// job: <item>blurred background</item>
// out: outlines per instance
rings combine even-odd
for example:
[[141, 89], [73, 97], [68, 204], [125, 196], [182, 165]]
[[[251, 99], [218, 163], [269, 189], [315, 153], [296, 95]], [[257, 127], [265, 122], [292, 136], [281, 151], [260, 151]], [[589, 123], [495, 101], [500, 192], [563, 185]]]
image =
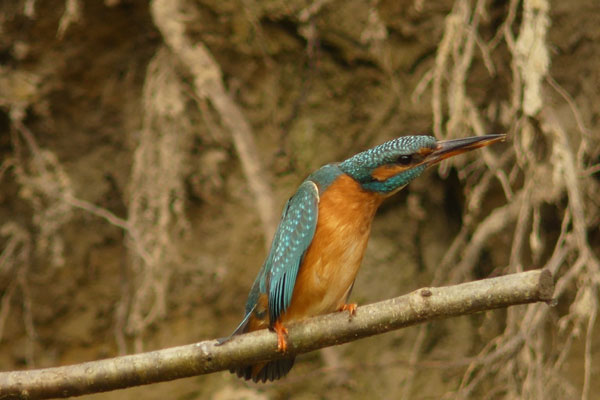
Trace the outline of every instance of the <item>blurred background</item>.
[[361, 305], [397, 296], [424, 286], [447, 285], [529, 269], [549, 268], [556, 276], [556, 305], [529, 305], [421, 325], [301, 356], [287, 378], [269, 385], [247, 384], [226, 372], [84, 397], [99, 399], [440, 399], [594, 399], [600, 389], [600, 338], [597, 319], [600, 278], [600, 89], [600, 3], [596, 0], [547, 1], [301, 0], [18, 0], [0, 2], [0, 367], [2, 371], [57, 366], [191, 343], [228, 335], [239, 322], [250, 286], [263, 261], [284, 202], [311, 171], [397, 136], [426, 133], [441, 139], [507, 132], [509, 141], [449, 161], [428, 172], [383, 205], [376, 217], [368, 249], [351, 298]]

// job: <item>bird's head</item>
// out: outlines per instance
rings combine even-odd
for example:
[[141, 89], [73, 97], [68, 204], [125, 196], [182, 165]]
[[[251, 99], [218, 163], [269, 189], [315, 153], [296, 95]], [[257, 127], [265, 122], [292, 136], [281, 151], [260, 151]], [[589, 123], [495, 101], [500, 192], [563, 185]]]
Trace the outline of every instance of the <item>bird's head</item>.
[[504, 135], [485, 135], [459, 139], [437, 141], [433, 136], [406, 136], [397, 138], [355, 155], [339, 164], [339, 168], [358, 182], [363, 189], [389, 196], [399, 190], [421, 174], [426, 168], [450, 157], [506, 139]]

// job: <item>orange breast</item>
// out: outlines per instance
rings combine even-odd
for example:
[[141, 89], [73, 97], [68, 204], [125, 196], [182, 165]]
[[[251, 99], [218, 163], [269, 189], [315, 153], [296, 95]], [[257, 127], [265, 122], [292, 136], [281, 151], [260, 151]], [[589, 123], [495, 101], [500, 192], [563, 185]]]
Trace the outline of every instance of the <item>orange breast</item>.
[[306, 253], [299, 271], [290, 305], [280, 319], [284, 323], [331, 312], [337, 310], [345, 303], [350, 289], [354, 281], [364, 254], [370, 233], [372, 220], [378, 207], [383, 199], [380, 195], [365, 191], [350, 177], [342, 175], [321, 195], [317, 225], [313, 240]]

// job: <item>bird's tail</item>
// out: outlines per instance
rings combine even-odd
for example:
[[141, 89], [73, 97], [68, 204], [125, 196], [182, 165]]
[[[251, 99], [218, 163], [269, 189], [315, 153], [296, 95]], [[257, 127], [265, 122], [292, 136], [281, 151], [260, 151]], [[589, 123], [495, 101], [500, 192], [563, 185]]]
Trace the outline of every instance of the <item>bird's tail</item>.
[[[294, 364], [295, 357], [285, 358], [267, 362], [262, 362], [257, 364], [231, 369], [230, 372], [235, 373], [238, 377], [256, 382], [274, 381], [283, 377], [290, 371]], [[222, 345], [230, 341], [235, 336], [248, 332], [252, 313], [255, 310], [253, 309], [249, 312], [248, 312], [243, 320], [230, 336], [218, 339], [218, 346]]]
[[293, 366], [294, 365], [295, 357], [290, 358], [285, 358], [268, 362], [264, 362], [253, 365], [230, 370], [230, 372], [235, 373], [237, 376], [246, 380], [252, 380], [255, 382], [263, 382], [276, 380], [286, 376]]

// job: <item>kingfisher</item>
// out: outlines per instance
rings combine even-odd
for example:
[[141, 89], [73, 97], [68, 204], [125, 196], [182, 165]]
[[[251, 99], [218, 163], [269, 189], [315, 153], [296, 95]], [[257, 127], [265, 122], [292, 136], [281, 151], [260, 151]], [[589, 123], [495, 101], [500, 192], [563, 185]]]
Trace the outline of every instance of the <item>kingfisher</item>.
[[[506, 135], [495, 134], [439, 141], [431, 136], [424, 135], [399, 137], [357, 154], [342, 162], [327, 164], [307, 177], [284, 207], [281, 220], [274, 236], [269, 253], [252, 286], [247, 301], [243, 320], [230, 336], [220, 340], [221, 344], [242, 333], [268, 328], [277, 334], [277, 349], [285, 355], [287, 348], [287, 325], [291, 322], [336, 311], [348, 311], [351, 318], [356, 311], [357, 304], [347, 302], [367, 246], [374, 214], [384, 199], [398, 192], [430, 166], [450, 157], [504, 140]], [[280, 359], [232, 369], [239, 377], [256, 382], [272, 381], [287, 375], [294, 363], [294, 357], [289, 356]]]

